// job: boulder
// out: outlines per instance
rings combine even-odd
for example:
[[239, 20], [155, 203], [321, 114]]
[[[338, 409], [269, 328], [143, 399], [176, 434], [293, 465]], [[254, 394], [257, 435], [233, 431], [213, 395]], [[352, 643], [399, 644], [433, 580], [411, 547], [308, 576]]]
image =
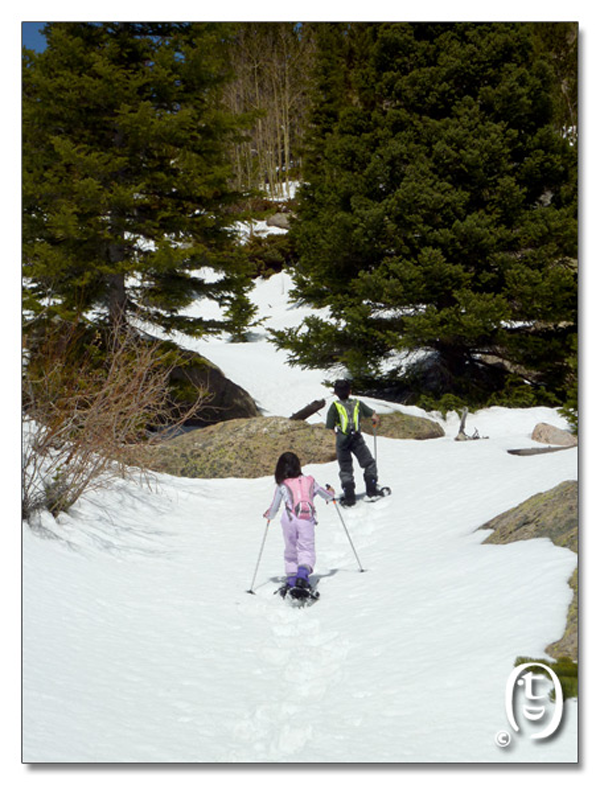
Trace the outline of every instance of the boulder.
[[[335, 441], [331, 432], [326, 430], [322, 424], [311, 425], [301, 420], [292, 420], [282, 417], [257, 417], [248, 419], [236, 419], [192, 431], [152, 447], [149, 468], [172, 475], [196, 478], [223, 478], [230, 477], [253, 478], [272, 475], [278, 458], [285, 451], [293, 451], [298, 455], [303, 466], [312, 463], [327, 463], [336, 460]], [[331, 481], [338, 479], [336, 469]]]
[[227, 420], [260, 417], [260, 412], [253, 398], [241, 387], [227, 378], [218, 367], [197, 353], [187, 350], [182, 353], [185, 361], [171, 372], [171, 381], [181, 386], [182, 397], [178, 402], [185, 401], [186, 393], [192, 401], [195, 397], [197, 388], [208, 390], [208, 402], [194, 417], [187, 421], [187, 425], [201, 427]]
[[532, 440], [545, 444], [558, 445], [568, 447], [577, 445], [578, 442], [577, 437], [568, 431], [546, 423], [538, 423], [535, 427], [532, 434]]
[[[516, 507], [496, 517], [479, 528], [492, 529], [493, 533], [485, 540], [485, 544], [502, 544], [539, 537], [549, 537], [555, 545], [578, 552], [578, 481], [565, 481], [549, 491], [537, 494]], [[576, 569], [569, 582], [574, 594], [568, 613], [565, 632], [561, 640], [553, 643], [545, 650], [554, 658], [567, 657], [577, 661], [578, 655], [578, 573]]]
[[286, 213], [278, 212], [265, 219], [267, 226], [279, 228], [284, 229], [289, 229], [290, 225], [290, 215]]
[[[381, 421], [376, 430], [378, 436], [396, 439], [408, 439], [423, 440], [442, 437], [446, 434], [440, 424], [430, 419], [406, 414], [399, 412], [380, 414]], [[363, 421], [361, 428], [366, 434], [373, 434], [374, 429], [370, 421]]]

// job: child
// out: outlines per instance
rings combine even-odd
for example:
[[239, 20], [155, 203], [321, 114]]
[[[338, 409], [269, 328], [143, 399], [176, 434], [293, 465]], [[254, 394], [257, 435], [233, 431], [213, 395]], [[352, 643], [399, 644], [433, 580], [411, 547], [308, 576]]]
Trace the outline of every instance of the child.
[[287, 580], [283, 590], [284, 594], [291, 588], [309, 589], [308, 577], [315, 567], [315, 511], [313, 501], [316, 494], [329, 501], [336, 497], [333, 489], [326, 490], [317, 484], [313, 477], [303, 475], [299, 458], [294, 452], [285, 452], [279, 457], [275, 470], [275, 480], [277, 484], [272, 503], [263, 516], [270, 520], [276, 515], [282, 501], [285, 507], [281, 520], [285, 547], [284, 552], [284, 561]]
[[340, 470], [339, 475], [344, 495], [340, 502], [343, 506], [353, 506], [356, 502], [352, 455], [355, 455], [364, 473], [367, 496], [371, 497], [381, 495], [377, 485], [378, 476], [376, 462], [368, 448], [360, 431], [360, 423], [363, 417], [371, 417], [373, 423], [376, 427], [380, 421], [379, 416], [363, 402], [350, 398], [351, 384], [347, 379], [335, 381], [334, 390], [339, 399], [331, 404], [327, 414], [326, 427], [336, 432], [336, 452]]

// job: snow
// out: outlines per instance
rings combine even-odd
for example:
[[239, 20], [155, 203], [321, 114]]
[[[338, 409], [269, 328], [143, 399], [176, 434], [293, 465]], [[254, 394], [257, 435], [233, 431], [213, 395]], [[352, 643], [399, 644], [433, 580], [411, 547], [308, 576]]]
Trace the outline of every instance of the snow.
[[[466, 431], [490, 438], [457, 443], [458, 414], [439, 419], [447, 436], [424, 442], [377, 439], [380, 478], [394, 493], [375, 504], [340, 510], [365, 572], [361, 572], [335, 507], [318, 500], [317, 561], [321, 600], [307, 610], [290, 608], [274, 593], [284, 568], [279, 520], [267, 524], [262, 514], [272, 499], [273, 478], [196, 480], [156, 474], [152, 489], [126, 480], [86, 496], [56, 522], [48, 514], [40, 519], [41, 532], [23, 528], [23, 754], [25, 762], [210, 763], [477, 763], [572, 762], [577, 760], [577, 701], [568, 700], [559, 733], [543, 744], [517, 733], [507, 749], [495, 745], [496, 732], [508, 729], [503, 692], [517, 656], [547, 658], [545, 647], [562, 636], [572, 593], [567, 583], [577, 562], [576, 555], [542, 538], [503, 546], [483, 545], [482, 523], [539, 492], [578, 476], [576, 449], [534, 457], [509, 456], [507, 448], [532, 446], [531, 432], [538, 421], [567, 426], [556, 410], [545, 408], [514, 410], [493, 408], [468, 417]], [[265, 341], [268, 326], [298, 326], [307, 309], [290, 305], [291, 279], [284, 272], [257, 283], [253, 298], [265, 320], [246, 344], [221, 340], [189, 341], [255, 397], [265, 415], [288, 415], [317, 397], [331, 398], [321, 372], [308, 372], [286, 365], [287, 355]], [[339, 487], [336, 462], [305, 467], [318, 481]], [[417, 409], [367, 399], [379, 410], [425, 414]], [[264, 535], [265, 541], [252, 596], [249, 592]]]
[[234, 230], [242, 242], [247, 241], [253, 234], [262, 237], [271, 234], [286, 234], [288, 230], [280, 227], [268, 226], [266, 220], [259, 220], [253, 219], [249, 221], [239, 221], [235, 223]]

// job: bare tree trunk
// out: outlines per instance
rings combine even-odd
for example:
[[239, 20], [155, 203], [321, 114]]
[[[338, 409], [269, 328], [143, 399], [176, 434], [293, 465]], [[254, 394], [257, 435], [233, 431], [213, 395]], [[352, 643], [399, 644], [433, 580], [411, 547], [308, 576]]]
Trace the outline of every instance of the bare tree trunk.
[[235, 154], [236, 177], [241, 178], [244, 186], [262, 188], [267, 184], [274, 196], [281, 196], [284, 188], [288, 194], [293, 166], [300, 166], [300, 156], [295, 146], [301, 139], [307, 114], [309, 77], [314, 55], [314, 44], [309, 27], [303, 26], [301, 33], [293, 23], [240, 23], [238, 30], [237, 46], [232, 49], [232, 65], [237, 79], [227, 93], [228, 108], [238, 112], [257, 111], [261, 113], [251, 132], [249, 141], [238, 143]]

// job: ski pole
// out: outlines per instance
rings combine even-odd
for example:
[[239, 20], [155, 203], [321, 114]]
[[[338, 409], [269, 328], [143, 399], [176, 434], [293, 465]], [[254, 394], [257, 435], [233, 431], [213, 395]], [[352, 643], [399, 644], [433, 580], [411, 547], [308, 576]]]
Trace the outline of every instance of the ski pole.
[[267, 535], [270, 523], [270, 519], [267, 519], [267, 523], [265, 529], [259, 554], [251, 586], [247, 593], [254, 594], [256, 593], [253, 590], [256, 577], [261, 559]]
[[376, 465], [377, 463], [377, 426], [374, 422], [373, 426], [374, 446], [374, 458]]
[[366, 571], [362, 566], [355, 548], [345, 523], [342, 515], [335, 499], [332, 500], [349, 541], [359, 566], [359, 571], [362, 572]]

